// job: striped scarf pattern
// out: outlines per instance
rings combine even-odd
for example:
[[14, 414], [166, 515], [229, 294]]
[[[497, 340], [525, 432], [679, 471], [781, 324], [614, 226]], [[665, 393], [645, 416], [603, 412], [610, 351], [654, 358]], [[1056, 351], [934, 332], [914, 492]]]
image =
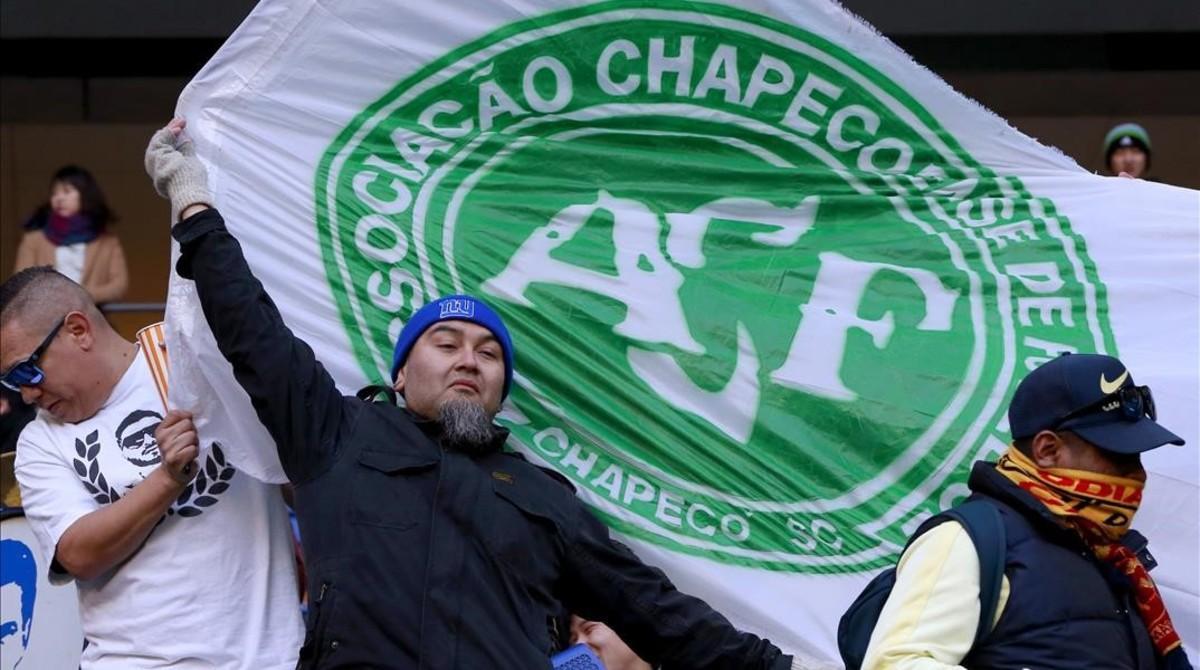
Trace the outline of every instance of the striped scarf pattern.
[[1066, 468], [1042, 469], [1016, 448], [1011, 446], [995, 465], [999, 473], [1036, 498], [1067, 527], [1075, 530], [1097, 558], [1113, 566], [1130, 579], [1137, 608], [1159, 655], [1163, 657], [1182, 646], [1181, 640], [1173, 624], [1157, 587], [1135, 552], [1121, 543], [1141, 502], [1144, 482], [1140, 480]]

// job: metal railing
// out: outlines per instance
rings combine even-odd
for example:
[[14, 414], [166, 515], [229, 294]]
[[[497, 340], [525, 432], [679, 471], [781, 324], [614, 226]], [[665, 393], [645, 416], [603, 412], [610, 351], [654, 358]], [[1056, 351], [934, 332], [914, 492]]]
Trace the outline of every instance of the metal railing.
[[148, 312], [161, 312], [165, 310], [165, 303], [161, 302], [155, 303], [136, 303], [130, 302], [126, 303], [121, 302], [107, 303], [101, 306], [102, 313], [125, 313]]

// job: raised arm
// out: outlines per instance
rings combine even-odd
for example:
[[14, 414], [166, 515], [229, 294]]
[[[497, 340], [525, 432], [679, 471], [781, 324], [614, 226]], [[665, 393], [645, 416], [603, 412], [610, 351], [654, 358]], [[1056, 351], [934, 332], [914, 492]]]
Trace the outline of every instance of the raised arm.
[[284, 323], [278, 310], [248, 266], [238, 241], [229, 233], [220, 214], [210, 207], [205, 168], [195, 156], [191, 143], [182, 137], [183, 121], [177, 120], [154, 135], [146, 152], [146, 167], [159, 193], [171, 200], [174, 225], [172, 235], [181, 244], [181, 256], [176, 267], [179, 276], [194, 280], [201, 307], [222, 355], [232, 364], [235, 378], [249, 396], [260, 420], [275, 440], [283, 468], [293, 483], [300, 483], [326, 470], [335, 458], [336, 438], [347, 413], [346, 401], [309, 346], [294, 335]]
[[580, 504], [578, 534], [567, 546], [566, 597], [568, 609], [587, 618], [606, 622], [642, 658], [667, 670], [787, 670], [794, 667], [793, 660], [768, 641], [738, 630], [723, 616], [701, 600], [678, 591], [662, 571], [642, 562], [625, 546], [611, 539], [607, 529]]

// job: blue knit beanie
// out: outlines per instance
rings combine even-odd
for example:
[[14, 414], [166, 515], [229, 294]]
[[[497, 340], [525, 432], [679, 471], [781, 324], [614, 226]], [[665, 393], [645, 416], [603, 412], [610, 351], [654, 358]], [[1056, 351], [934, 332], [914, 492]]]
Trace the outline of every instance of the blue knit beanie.
[[502, 399], [507, 397], [512, 383], [513, 373], [514, 350], [510, 335], [499, 315], [482, 301], [467, 295], [451, 295], [436, 300], [425, 305], [415, 313], [402, 329], [395, 346], [391, 376], [392, 381], [405, 362], [412, 348], [423, 333], [436, 323], [449, 320], [467, 321], [489, 329], [502, 348], [505, 375]]

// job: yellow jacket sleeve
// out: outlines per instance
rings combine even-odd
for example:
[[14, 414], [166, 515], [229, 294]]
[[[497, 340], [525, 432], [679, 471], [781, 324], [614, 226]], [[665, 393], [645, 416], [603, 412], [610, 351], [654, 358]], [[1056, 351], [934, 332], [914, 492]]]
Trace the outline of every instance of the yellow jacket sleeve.
[[[916, 539], [901, 556], [897, 568], [895, 585], [881, 613], [867, 649], [863, 665], [863, 670], [962, 670], [961, 662], [970, 651], [980, 615], [980, 566], [976, 549], [964, 528], [956, 522], [946, 522], [935, 527]], [[1009, 593], [1008, 578], [1003, 577], [998, 605], [991, 622], [994, 627], [1007, 602]]]

